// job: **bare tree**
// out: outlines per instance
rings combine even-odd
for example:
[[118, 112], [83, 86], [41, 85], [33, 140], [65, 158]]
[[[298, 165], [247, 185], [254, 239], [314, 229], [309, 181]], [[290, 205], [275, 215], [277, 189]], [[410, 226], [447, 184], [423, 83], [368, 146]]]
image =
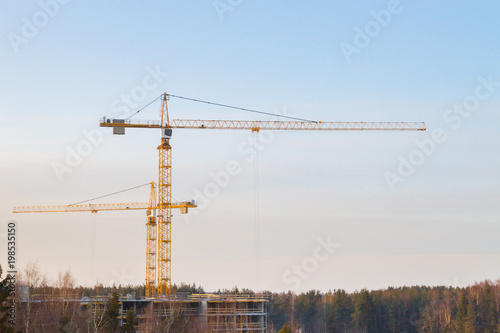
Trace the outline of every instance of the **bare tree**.
[[25, 268], [18, 274], [18, 280], [20, 284], [28, 287], [32, 291], [41, 288], [47, 287], [48, 281], [45, 273], [42, 273], [40, 269], [37, 261], [28, 261]]
[[25, 268], [18, 273], [18, 286], [23, 290], [18, 290], [17, 294], [22, 296], [24, 303], [19, 307], [22, 311], [22, 320], [24, 332], [30, 332], [33, 330], [32, 326], [34, 317], [32, 313], [33, 309], [32, 295], [37, 290], [43, 289], [48, 286], [46, 274], [41, 272], [37, 261], [28, 261]]
[[151, 332], [160, 332], [164, 333], [175, 332], [203, 332], [198, 329], [198, 322], [194, 319], [186, 315], [182, 304], [176, 304], [173, 302], [161, 302], [157, 303], [151, 302], [147, 309], [145, 309], [143, 320], [140, 326], [140, 331]]
[[498, 279], [492, 287], [493, 289], [493, 291], [495, 303], [496, 312], [499, 313], [500, 313], [500, 279]]
[[76, 280], [68, 268], [64, 273], [60, 272], [58, 273], [58, 277], [55, 282], [55, 286], [59, 293], [59, 298], [57, 302], [57, 316], [59, 320], [60, 329], [63, 330], [65, 326], [71, 323], [72, 318], [74, 314], [74, 311], [70, 311], [69, 307], [71, 303], [71, 292], [75, 289]]
[[73, 290], [75, 286], [76, 281], [71, 272], [68, 269], [65, 273], [58, 272], [58, 278], [56, 281], [56, 287], [58, 288], [61, 307], [61, 314], [62, 318], [67, 318], [67, 311], [69, 304], [69, 292]]
[[189, 323], [189, 319], [185, 315], [183, 310], [181, 306], [174, 303], [170, 304], [169, 313], [162, 326], [163, 326], [161, 331], [165, 333], [176, 332], [186, 332], [188, 323]]
[[91, 301], [87, 310], [89, 314], [90, 319], [88, 325], [92, 332], [97, 333], [101, 331], [108, 323], [106, 316], [108, 302]]
[[158, 327], [159, 323], [156, 320], [153, 307], [154, 307], [154, 305], [152, 301], [144, 310], [143, 320], [141, 324], [139, 325], [140, 331], [150, 332], [154, 332], [154, 328]]
[[71, 270], [67, 270], [67, 271], [63, 273], [59, 272], [58, 274], [58, 278], [56, 282], [56, 287], [60, 289], [60, 295], [63, 297], [67, 296], [68, 291], [73, 289], [75, 287], [76, 281], [76, 280], [70, 271]]

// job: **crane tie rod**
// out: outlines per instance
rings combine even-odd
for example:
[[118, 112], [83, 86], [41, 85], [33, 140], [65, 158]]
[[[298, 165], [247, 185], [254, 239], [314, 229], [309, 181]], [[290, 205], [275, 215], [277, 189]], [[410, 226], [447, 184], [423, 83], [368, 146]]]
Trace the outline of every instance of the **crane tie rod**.
[[130, 188], [105, 195], [90, 199], [67, 205], [70, 206], [75, 205], [91, 201], [106, 197], [117, 194], [121, 193], [134, 189], [142, 187], [149, 185], [151, 185], [151, 182], [148, 183]]
[[316, 123], [317, 121], [310, 120], [288, 116], [265, 112], [249, 109], [238, 107], [223, 104], [212, 102], [201, 100], [185, 97], [169, 94], [166, 96], [182, 99], [188, 100], [196, 102], [208, 104], [222, 107], [234, 109], [249, 112], [263, 114], [268, 115], [285, 118], [296, 120]]
[[159, 96], [153, 100], [149, 103], [144, 106], [135, 112], [127, 118], [126, 118], [127, 120], [131, 118], [137, 114], [148, 106], [150, 105], [161, 97], [162, 96]]

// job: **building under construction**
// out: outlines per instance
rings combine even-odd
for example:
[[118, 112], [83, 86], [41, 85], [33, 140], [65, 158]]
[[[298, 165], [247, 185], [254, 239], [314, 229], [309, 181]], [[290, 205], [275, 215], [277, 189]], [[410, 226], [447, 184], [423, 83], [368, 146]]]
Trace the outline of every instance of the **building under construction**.
[[255, 295], [215, 294], [195, 294], [187, 295], [178, 294], [174, 297], [151, 299], [126, 299], [120, 300], [120, 325], [125, 324], [127, 311], [133, 309], [138, 319], [139, 328], [153, 332], [157, 325], [168, 324], [182, 321], [190, 331], [197, 332], [267, 332], [267, 301], [265, 297]]
[[[132, 312], [135, 318], [134, 328], [136, 332], [178, 331], [189, 332], [267, 332], [267, 310], [268, 300], [265, 296], [253, 294], [227, 294], [223, 293], [209, 294], [192, 294], [179, 292], [168, 297], [146, 298], [136, 298], [131, 295], [119, 298], [117, 316], [117, 323], [120, 328], [127, 324], [127, 320]], [[30, 297], [26, 293], [25, 297], [20, 297], [20, 313], [26, 313], [34, 318], [39, 314], [44, 317], [50, 317], [50, 309], [70, 308], [75, 309], [76, 318], [85, 326], [98, 331], [104, 320], [105, 314], [109, 313], [110, 301], [110, 296], [85, 297], [81, 299], [72, 296], [48, 296], [34, 295]], [[55, 330], [57, 326], [49, 323], [39, 324], [46, 328], [51, 327]], [[24, 316], [20, 315], [21, 322]]]

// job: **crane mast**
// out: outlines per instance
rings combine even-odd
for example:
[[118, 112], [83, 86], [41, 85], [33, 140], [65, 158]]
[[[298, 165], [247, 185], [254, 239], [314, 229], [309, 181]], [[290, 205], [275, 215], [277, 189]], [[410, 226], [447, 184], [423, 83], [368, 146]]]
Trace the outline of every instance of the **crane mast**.
[[152, 295], [156, 292], [155, 285], [156, 287], [156, 271], [157, 249], [157, 221], [156, 212], [157, 208], [156, 195], [156, 191], [152, 182], [147, 213], [148, 218], [146, 226], [147, 228], [146, 251], [146, 274], [145, 293], [146, 297], [150, 297]]
[[168, 295], [171, 291], [171, 206], [172, 190], [171, 186], [172, 174], [172, 154], [171, 147], [169, 142], [173, 131], [169, 127], [169, 121], [167, 99], [167, 95], [165, 92], [162, 97], [161, 122], [162, 131], [161, 136], [161, 143], [158, 147], [159, 155], [159, 169], [158, 208], [159, 212], [158, 217], [158, 269], [157, 284], [158, 288], [157, 295]]

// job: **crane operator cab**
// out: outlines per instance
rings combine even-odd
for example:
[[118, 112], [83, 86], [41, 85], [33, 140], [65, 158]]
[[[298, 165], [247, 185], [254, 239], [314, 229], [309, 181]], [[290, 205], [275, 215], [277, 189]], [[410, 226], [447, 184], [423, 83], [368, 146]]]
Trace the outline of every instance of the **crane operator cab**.
[[167, 140], [171, 138], [172, 134], [172, 129], [168, 128], [163, 128], [162, 131], [162, 139], [167, 139]]

